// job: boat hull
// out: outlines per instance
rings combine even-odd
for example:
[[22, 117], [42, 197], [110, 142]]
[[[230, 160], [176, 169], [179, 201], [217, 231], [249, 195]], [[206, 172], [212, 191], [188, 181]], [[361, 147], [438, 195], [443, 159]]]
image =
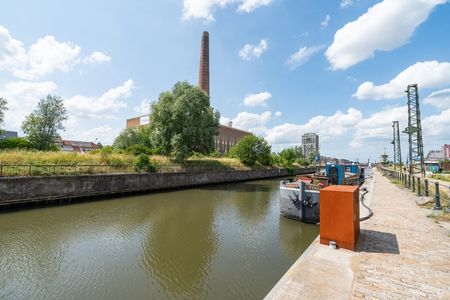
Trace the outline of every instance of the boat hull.
[[280, 212], [283, 216], [307, 223], [317, 224], [320, 220], [320, 207], [319, 203], [320, 197], [320, 191], [312, 190], [307, 190], [305, 183], [299, 182], [297, 187], [293, 187], [281, 186], [280, 189], [279, 203], [280, 207]]

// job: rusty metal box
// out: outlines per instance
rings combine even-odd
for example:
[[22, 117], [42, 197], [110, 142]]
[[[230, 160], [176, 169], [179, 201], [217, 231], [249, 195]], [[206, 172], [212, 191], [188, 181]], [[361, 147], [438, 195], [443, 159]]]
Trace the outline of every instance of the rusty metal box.
[[335, 241], [338, 247], [355, 251], [360, 229], [359, 212], [359, 187], [357, 186], [332, 185], [321, 190], [320, 193], [320, 243], [328, 245], [330, 241]]

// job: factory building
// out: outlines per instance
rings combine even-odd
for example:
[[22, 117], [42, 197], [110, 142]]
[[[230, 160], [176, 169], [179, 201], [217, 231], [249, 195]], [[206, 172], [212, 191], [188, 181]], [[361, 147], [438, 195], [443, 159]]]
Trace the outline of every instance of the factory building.
[[[214, 137], [215, 147], [216, 151], [222, 154], [227, 152], [245, 136], [252, 135], [252, 133], [239, 129], [233, 127], [231, 122], [226, 125], [220, 125], [219, 128], [218, 135]], [[209, 34], [206, 30], [202, 35], [200, 54], [200, 61], [198, 79], [198, 86], [201, 90], [205, 91], [208, 96], [210, 96], [210, 85], [209, 62]], [[150, 123], [149, 115], [143, 115], [126, 120], [126, 128], [136, 128], [147, 125]]]
[[18, 137], [18, 133], [14, 131], [4, 131], [0, 130], [0, 140], [11, 138], [16, 138]]
[[443, 159], [450, 159], [450, 145], [446, 144], [444, 144], [441, 149], [441, 154]]
[[302, 137], [302, 150], [304, 157], [308, 157], [312, 154], [317, 155], [315, 154], [319, 154], [319, 136], [315, 133], [304, 133]]

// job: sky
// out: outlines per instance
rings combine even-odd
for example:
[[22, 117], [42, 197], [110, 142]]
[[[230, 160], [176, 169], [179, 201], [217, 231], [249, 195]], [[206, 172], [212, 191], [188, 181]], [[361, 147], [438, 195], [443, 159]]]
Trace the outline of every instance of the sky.
[[[392, 121], [399, 120], [401, 129], [407, 127], [406, 86], [416, 82], [419, 87], [425, 153], [450, 143], [450, 6], [447, 0], [207, 0], [52, 1], [48, 0], [32, 1], [3, 1], [0, 13], [0, 96], [9, 100], [3, 129], [20, 131], [21, 123], [43, 97], [50, 94], [62, 97], [70, 116], [61, 135], [65, 139], [96, 141], [109, 145], [125, 126], [126, 119], [148, 113], [150, 102], [157, 101], [160, 93], [169, 90], [178, 81], [184, 80], [197, 85], [201, 33], [206, 30], [210, 35], [211, 105], [221, 113], [221, 123], [233, 122], [233, 126], [264, 137], [275, 151], [300, 144], [303, 132], [317, 132], [320, 137], [320, 151], [322, 155], [363, 161], [378, 160], [385, 147], [392, 160]], [[401, 134], [403, 159], [407, 157], [407, 135]]]

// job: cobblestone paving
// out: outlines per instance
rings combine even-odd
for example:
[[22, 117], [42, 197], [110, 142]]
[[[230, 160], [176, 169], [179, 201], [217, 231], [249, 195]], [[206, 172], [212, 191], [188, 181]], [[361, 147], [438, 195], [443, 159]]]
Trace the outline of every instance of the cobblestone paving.
[[425, 217], [431, 211], [417, 207], [414, 194], [391, 183], [387, 178], [376, 172], [374, 176], [374, 186], [369, 204], [374, 211], [374, 216], [370, 219], [361, 223], [361, 237], [357, 257], [357, 264], [353, 281], [352, 299], [450, 299], [450, 232], [432, 219]]

